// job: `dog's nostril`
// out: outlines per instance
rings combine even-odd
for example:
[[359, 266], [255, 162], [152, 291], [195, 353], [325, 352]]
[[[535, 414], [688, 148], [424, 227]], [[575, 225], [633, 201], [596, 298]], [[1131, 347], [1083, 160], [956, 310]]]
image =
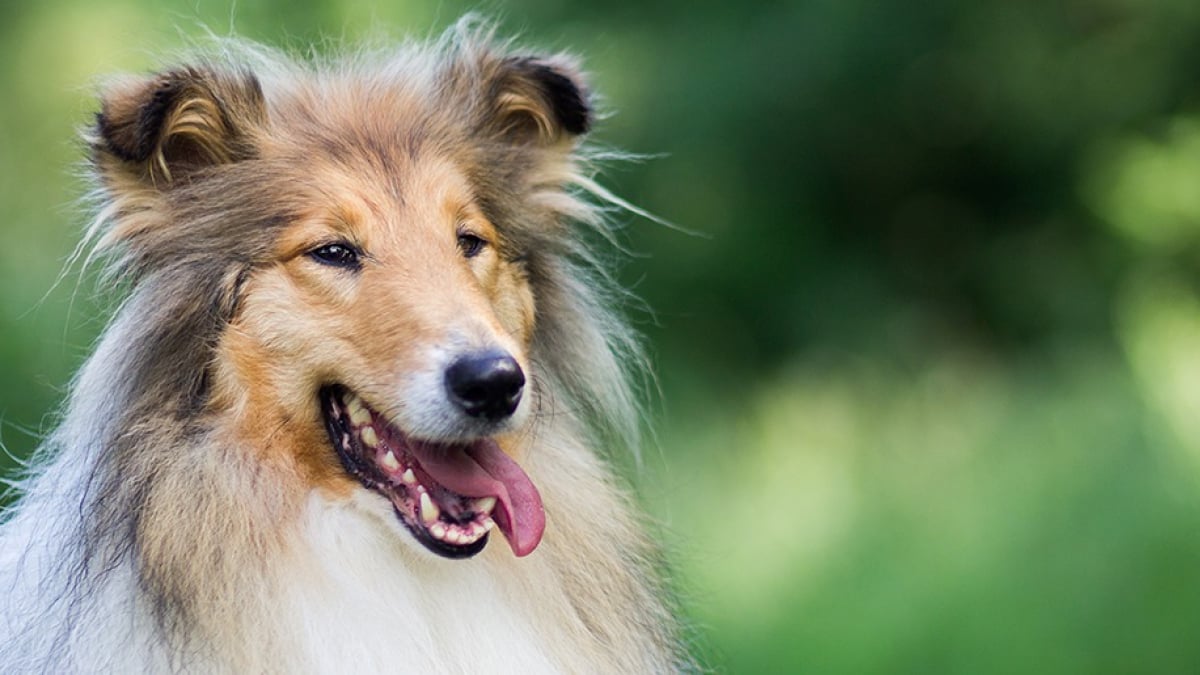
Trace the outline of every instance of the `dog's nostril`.
[[497, 420], [512, 415], [520, 401], [525, 381], [525, 377], [517, 361], [505, 352], [487, 352], [481, 354], [466, 356], [458, 359], [446, 370], [445, 381], [450, 399], [469, 416]]

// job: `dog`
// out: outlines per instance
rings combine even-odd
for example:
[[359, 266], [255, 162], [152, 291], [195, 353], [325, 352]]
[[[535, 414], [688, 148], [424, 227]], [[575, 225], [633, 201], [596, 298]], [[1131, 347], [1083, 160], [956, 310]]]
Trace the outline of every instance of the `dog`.
[[595, 119], [590, 89], [572, 57], [518, 51], [479, 22], [463, 21], [438, 38], [383, 51], [296, 61], [263, 47], [230, 41], [156, 75], [119, 78], [104, 85], [98, 114], [84, 134], [98, 209], [81, 250], [104, 262], [104, 284], [121, 288], [124, 299], [72, 384], [62, 418], [17, 486], [21, 495], [0, 529], [0, 668], [5, 672], [449, 672], [658, 673], [692, 668], [662, 576], [659, 549], [607, 462], [610, 449], [631, 444], [641, 424], [632, 381], [644, 367], [637, 339], [614, 308], [623, 295], [605, 271], [596, 244], [607, 232], [604, 214], [617, 200], [591, 180], [592, 157], [583, 142]]

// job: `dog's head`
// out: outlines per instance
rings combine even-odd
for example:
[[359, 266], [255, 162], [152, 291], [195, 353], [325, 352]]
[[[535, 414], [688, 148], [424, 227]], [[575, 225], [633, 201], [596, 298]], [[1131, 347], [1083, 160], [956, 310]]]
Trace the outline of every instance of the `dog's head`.
[[448, 557], [467, 557], [481, 550], [496, 525], [518, 556], [537, 547], [545, 523], [539, 493], [518, 462], [535, 413], [539, 376], [531, 352], [538, 337], [540, 281], [553, 275], [554, 260], [569, 246], [561, 232], [579, 204], [566, 190], [576, 173], [574, 152], [592, 120], [587, 91], [571, 61], [560, 57], [511, 56], [485, 47], [459, 46], [435, 54], [415, 53], [376, 66], [314, 73], [300, 68], [265, 73], [207, 62], [116, 83], [107, 91], [90, 140], [95, 167], [110, 201], [106, 244], [118, 249], [120, 270], [137, 285], [172, 276], [189, 280], [164, 297], [183, 316], [203, 315], [209, 358], [190, 395], [204, 415], [238, 420], [237, 437], [267, 461], [291, 465], [315, 487], [343, 495], [365, 488], [383, 497], [401, 523], [428, 549]]

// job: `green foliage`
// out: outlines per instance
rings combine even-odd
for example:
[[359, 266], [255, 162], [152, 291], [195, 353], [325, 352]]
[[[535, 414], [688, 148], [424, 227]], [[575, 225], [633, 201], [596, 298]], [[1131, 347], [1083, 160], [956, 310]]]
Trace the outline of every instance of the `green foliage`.
[[[494, 7], [507, 32], [522, 30], [528, 43], [582, 53], [613, 116], [600, 126], [598, 141], [661, 158], [611, 168], [601, 181], [633, 202], [703, 235], [694, 237], [632, 219], [626, 235], [637, 252], [622, 273], [658, 314], [642, 321], [658, 355], [665, 402], [659, 444], [636, 479], [647, 505], [668, 525], [680, 592], [699, 633], [697, 648], [715, 668], [739, 672], [894, 673], [1195, 672], [1200, 656], [1188, 633], [1200, 604], [1200, 229], [1200, 5], [1191, 0], [1044, 3], [1006, 0], [910, 3], [810, 0], [739, 3], [619, 0], [578, 4], [524, 0]], [[89, 83], [105, 72], [149, 69], [162, 54], [209, 30], [320, 51], [373, 36], [434, 33], [472, 6], [464, 2], [414, 3], [196, 1], [169, 11], [148, 0], [55, 0], [0, 6], [0, 227], [0, 440], [17, 459], [28, 456], [104, 318], [103, 304], [73, 272], [55, 283], [83, 225], [74, 130], [95, 110]]]

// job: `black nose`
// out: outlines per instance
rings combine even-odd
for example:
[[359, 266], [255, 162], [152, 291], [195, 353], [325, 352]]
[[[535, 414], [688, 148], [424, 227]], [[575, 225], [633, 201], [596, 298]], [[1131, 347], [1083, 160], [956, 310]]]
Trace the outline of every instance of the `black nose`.
[[469, 416], [491, 420], [498, 420], [512, 415], [520, 401], [525, 381], [525, 377], [517, 361], [505, 352], [485, 352], [459, 358], [446, 370], [445, 383], [450, 399]]

